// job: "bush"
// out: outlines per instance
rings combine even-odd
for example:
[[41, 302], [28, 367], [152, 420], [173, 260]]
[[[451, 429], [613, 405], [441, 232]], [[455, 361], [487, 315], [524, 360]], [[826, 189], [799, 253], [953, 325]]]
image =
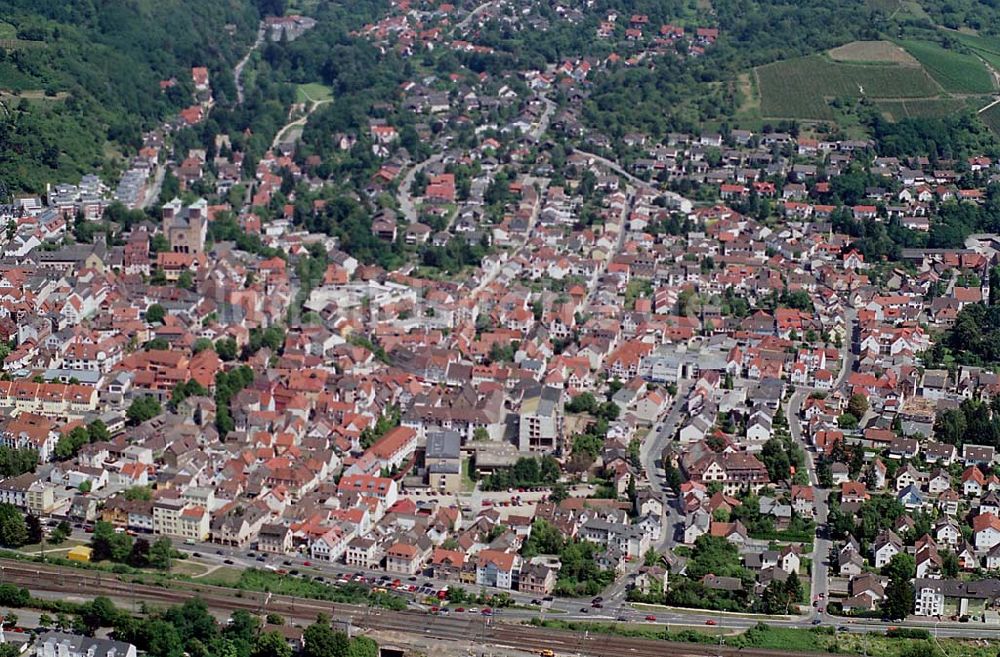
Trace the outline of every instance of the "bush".
[[898, 627], [894, 627], [887, 630], [886, 635], [891, 638], [926, 640], [931, 639], [931, 634], [929, 630], [917, 628]]

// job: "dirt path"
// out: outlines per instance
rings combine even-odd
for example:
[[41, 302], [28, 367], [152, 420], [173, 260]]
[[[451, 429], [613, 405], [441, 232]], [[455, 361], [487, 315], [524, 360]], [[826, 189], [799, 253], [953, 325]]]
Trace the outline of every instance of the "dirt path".
[[244, 100], [244, 88], [242, 80], [242, 74], [245, 67], [253, 53], [258, 49], [263, 42], [264, 37], [266, 33], [266, 24], [261, 20], [258, 30], [255, 42], [245, 55], [236, 65], [233, 72], [237, 94], [237, 104], [242, 104]]
[[[996, 87], [1000, 90], [1000, 73], [986, 60], [978, 55], [976, 55], [983, 63], [992, 76]], [[1000, 97], [997, 98], [982, 108], [977, 111], [977, 113], [982, 113], [989, 109], [1000, 102]]]
[[314, 111], [323, 105], [332, 102], [332, 99], [316, 100], [312, 99], [304, 90], [303, 93], [306, 96], [308, 107], [304, 115], [296, 119], [292, 120], [280, 129], [275, 136], [272, 142], [271, 148], [273, 149], [288, 139], [288, 135], [295, 131], [299, 132], [291, 140], [296, 141], [301, 137], [301, 133], [307, 123], [309, 118]]
[[491, 0], [476, 7], [461, 21], [455, 26], [455, 32], [457, 33], [467, 28], [472, 21], [473, 20], [486, 10], [499, 4], [496, 0]]

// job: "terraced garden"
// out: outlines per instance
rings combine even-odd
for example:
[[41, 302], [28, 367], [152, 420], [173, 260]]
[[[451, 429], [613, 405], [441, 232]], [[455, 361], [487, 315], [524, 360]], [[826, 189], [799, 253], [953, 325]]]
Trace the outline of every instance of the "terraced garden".
[[831, 102], [837, 99], [851, 101], [863, 97], [873, 100], [889, 120], [942, 117], [968, 109], [978, 109], [990, 103], [997, 92], [997, 80], [984, 59], [1000, 71], [1000, 39], [950, 32], [973, 52], [949, 49], [934, 41], [913, 39], [898, 41], [855, 41], [832, 49], [825, 53], [792, 59], [758, 67], [753, 71], [757, 96], [745, 102], [745, 108], [752, 104], [760, 117], [767, 119], [791, 119], [829, 121], [838, 117]]
[[994, 80], [980, 58], [975, 55], [962, 53], [947, 49], [933, 42], [909, 40], [901, 42], [906, 51], [916, 58], [925, 69], [946, 91], [965, 94], [984, 94], [995, 90]]
[[764, 117], [821, 120], [830, 120], [834, 116], [828, 101], [834, 98], [856, 99], [863, 96], [888, 99], [912, 99], [937, 97], [941, 92], [941, 88], [922, 67], [887, 63], [865, 64], [838, 62], [824, 55], [814, 55], [765, 65], [756, 69], [761, 97], [761, 112]]

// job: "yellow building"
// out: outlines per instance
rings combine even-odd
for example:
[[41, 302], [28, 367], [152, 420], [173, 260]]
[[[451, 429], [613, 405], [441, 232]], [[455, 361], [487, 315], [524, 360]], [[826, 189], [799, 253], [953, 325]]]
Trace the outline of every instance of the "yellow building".
[[91, 562], [92, 550], [90, 547], [80, 545], [74, 547], [68, 552], [67, 557], [70, 561], [85, 562]]

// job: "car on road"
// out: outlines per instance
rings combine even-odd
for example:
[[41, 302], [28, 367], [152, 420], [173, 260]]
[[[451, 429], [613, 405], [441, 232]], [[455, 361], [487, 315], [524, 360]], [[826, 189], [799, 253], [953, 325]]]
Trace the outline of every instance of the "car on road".
[[645, 620], [650, 622], [654, 622], [656, 621], [656, 617], [653, 615], [647, 615], [646, 617], [645, 615]]
[[712, 626], [718, 625], [716, 621], [712, 619], [709, 619], [705, 621], [705, 625]]
[[256, 557], [256, 561], [260, 562], [264, 562], [266, 561], [266, 557], [264, 555], [260, 555]]
[[581, 613], [589, 613], [589, 608], [585, 607], [582, 607], [580, 610]]
[[302, 565], [308, 567], [312, 565], [310, 561], [304, 561]]
[[230, 559], [226, 559], [222, 562], [225, 564], [228, 565], [232, 565], [235, 563]]
[[600, 609], [603, 608], [603, 604], [599, 602], [595, 603], [592, 603], [592, 607]]
[[603, 602], [603, 597], [599, 596], [596, 597], [592, 599], [592, 603], [599, 603]]
[[459, 607], [455, 609], [456, 613], [464, 613], [465, 611], [466, 610], [462, 607]]
[[532, 605], [541, 605], [541, 600], [537, 599], [532, 599], [530, 603]]
[[841, 632], [848, 632], [849, 630], [850, 629], [846, 626], [842, 625], [836, 628], [836, 631]]
[[812, 625], [818, 625], [822, 623], [821, 619], [813, 619], [811, 622]]
[[486, 608], [482, 609], [481, 614], [485, 616], [492, 616], [494, 611], [490, 608]]
[[224, 553], [224, 551], [220, 549], [218, 550], [216, 550], [215, 553], [217, 555], [223, 555]]

